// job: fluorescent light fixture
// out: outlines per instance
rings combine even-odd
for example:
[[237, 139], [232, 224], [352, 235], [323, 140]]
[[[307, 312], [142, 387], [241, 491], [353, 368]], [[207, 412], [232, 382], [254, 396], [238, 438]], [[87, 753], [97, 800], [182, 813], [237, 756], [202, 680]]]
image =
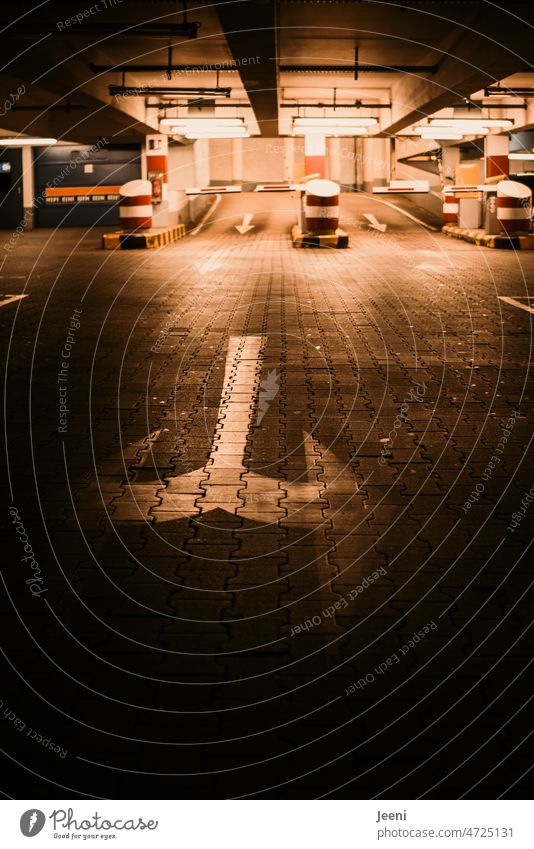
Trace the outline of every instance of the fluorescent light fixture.
[[186, 139], [208, 139], [212, 138], [216, 139], [223, 138], [247, 138], [251, 136], [245, 128], [240, 129], [229, 127], [227, 129], [223, 128], [211, 130], [206, 130], [202, 131], [198, 130], [189, 130], [184, 133]]
[[0, 148], [14, 146], [12, 147], [27, 146], [46, 146], [55, 145], [58, 140], [54, 138], [10, 137], [8, 138], [0, 139]]
[[300, 117], [294, 118], [293, 127], [315, 127], [319, 129], [326, 125], [329, 127], [345, 127], [349, 128], [361, 126], [375, 126], [378, 122], [376, 118], [372, 117], [352, 117], [334, 117], [314, 118]]
[[509, 153], [507, 157], [511, 160], [518, 160], [529, 161], [534, 160], [534, 153], [522, 152], [517, 152], [515, 153]]
[[160, 126], [169, 126], [186, 125], [192, 127], [200, 127], [208, 129], [217, 126], [233, 127], [234, 126], [243, 126], [243, 119], [232, 117], [229, 118], [214, 116], [204, 118], [184, 116], [179, 117], [167, 117], [160, 119]]
[[474, 127], [478, 128], [482, 127], [493, 128], [509, 128], [514, 126], [514, 122], [509, 119], [495, 119], [477, 117], [479, 118], [434, 118], [429, 121], [430, 126], [441, 127], [445, 127], [461, 129]]
[[451, 130], [438, 128], [434, 129], [428, 128], [430, 129], [422, 129], [420, 133], [418, 133], [422, 139], [439, 140], [460, 140], [463, 138], [463, 134], [459, 132]]
[[486, 135], [490, 131], [485, 127], [460, 126], [448, 127], [434, 127], [427, 125], [423, 125], [414, 128], [413, 134], [418, 135], [424, 138], [436, 138], [438, 133], [440, 138], [445, 139], [449, 133], [452, 139], [459, 135], [461, 137], [466, 134]]
[[367, 135], [367, 128], [361, 126], [347, 127], [339, 126], [326, 125], [319, 127], [293, 127], [293, 135], [298, 136], [312, 135], [323, 136], [348, 136]]
[[245, 125], [242, 124], [238, 126], [227, 126], [215, 124], [213, 126], [205, 127], [199, 127], [195, 125], [183, 124], [176, 124], [171, 127], [165, 127], [166, 131], [177, 134], [196, 133], [209, 134], [209, 133], [221, 131], [226, 132], [247, 133], [248, 131]]

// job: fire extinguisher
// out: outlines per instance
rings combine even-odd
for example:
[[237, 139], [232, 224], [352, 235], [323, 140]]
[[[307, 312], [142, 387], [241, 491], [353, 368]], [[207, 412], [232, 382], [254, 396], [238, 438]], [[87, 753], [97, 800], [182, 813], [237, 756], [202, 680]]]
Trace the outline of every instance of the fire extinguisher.
[[161, 203], [162, 199], [162, 176], [161, 172], [152, 172], [148, 175], [149, 179], [152, 184], [152, 203], [157, 204]]

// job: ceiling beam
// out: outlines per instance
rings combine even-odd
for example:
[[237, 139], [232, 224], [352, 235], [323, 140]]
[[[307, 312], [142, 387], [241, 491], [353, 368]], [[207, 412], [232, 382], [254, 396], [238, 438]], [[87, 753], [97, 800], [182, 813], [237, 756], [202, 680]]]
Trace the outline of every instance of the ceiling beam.
[[[457, 103], [459, 98], [468, 98], [474, 93], [501, 79], [525, 68], [532, 49], [532, 26], [534, 22], [534, 11], [531, 6], [527, 12], [523, 6], [522, 13], [524, 25], [513, 29], [513, 36], [508, 39], [510, 44], [503, 43], [503, 12], [489, 9], [485, 11], [484, 17], [477, 21], [476, 28], [458, 26], [454, 33], [449, 34], [447, 47], [440, 62], [436, 74], [430, 79], [422, 79], [415, 75], [406, 75], [392, 86], [391, 94], [392, 108], [390, 125], [382, 127], [381, 136], [394, 134], [438, 111]], [[507, 7], [507, 12], [513, 13], [515, 3]]]
[[215, 4], [221, 27], [234, 61], [239, 70], [242, 84], [246, 91], [252, 107], [262, 136], [269, 137], [278, 137], [278, 80], [276, 42], [276, 5], [274, 0], [263, 2], [259, 0], [230, 0], [230, 2], [220, 2]]

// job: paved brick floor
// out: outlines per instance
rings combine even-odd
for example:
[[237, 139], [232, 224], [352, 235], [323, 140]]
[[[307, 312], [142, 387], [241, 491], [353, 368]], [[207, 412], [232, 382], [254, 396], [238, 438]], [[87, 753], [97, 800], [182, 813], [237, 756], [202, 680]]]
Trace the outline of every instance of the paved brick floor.
[[[531, 314], [498, 299], [509, 295], [528, 305], [534, 255], [482, 250], [429, 231], [370, 198], [343, 195], [342, 223], [352, 236], [349, 250], [294, 250], [288, 236], [295, 212], [289, 195], [226, 197], [201, 232], [161, 251], [108, 253], [99, 250], [100, 231], [26, 232], [1, 266], [1, 291], [29, 296], [0, 308], [1, 337], [8, 363], [5, 397], [9, 502], [19, 513], [7, 515], [3, 576], [8, 622], [0, 699], [27, 726], [68, 751], [64, 756], [46, 748], [6, 718], [5, 770], [33, 796], [141, 797], [342, 796], [397, 798], [520, 795], [528, 785], [531, 678], [532, 569], [530, 489], [534, 482], [532, 449]], [[233, 227], [247, 210], [254, 213], [254, 231], [241, 237]], [[366, 211], [388, 225], [385, 235], [367, 228]], [[22, 560], [24, 532], [41, 571]]]

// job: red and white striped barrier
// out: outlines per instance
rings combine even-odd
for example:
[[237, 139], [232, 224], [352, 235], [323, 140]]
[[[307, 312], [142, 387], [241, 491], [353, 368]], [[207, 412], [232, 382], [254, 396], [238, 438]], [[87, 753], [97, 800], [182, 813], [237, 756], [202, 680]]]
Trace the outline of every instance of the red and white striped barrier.
[[456, 224], [458, 223], [459, 201], [454, 195], [449, 195], [448, 193], [444, 193], [443, 200], [443, 218], [445, 223], [451, 223]]
[[306, 186], [305, 207], [305, 227], [308, 232], [324, 234], [335, 233], [339, 226], [339, 195], [340, 189], [338, 184], [329, 180], [318, 179], [309, 181]]
[[513, 233], [529, 233], [531, 228], [532, 204], [532, 193], [529, 187], [516, 181], [508, 180], [502, 180], [497, 185], [497, 217], [500, 230], [508, 234]]
[[489, 192], [496, 192], [496, 184], [484, 184], [482, 185], [448, 185], [442, 189], [444, 194], [458, 193]]
[[271, 184], [258, 184], [254, 191], [257, 192], [274, 192], [293, 191], [296, 187], [295, 185], [288, 183], [273, 183]]
[[152, 228], [152, 185], [150, 181], [138, 179], [129, 182], [120, 187], [119, 192], [120, 199], [119, 204], [119, 211], [120, 225], [122, 229], [129, 230]]
[[409, 193], [429, 193], [429, 182], [424, 180], [405, 181], [403, 180], [392, 180], [388, 186], [374, 187], [373, 188], [372, 192], [378, 194], [382, 193], [386, 194], [390, 193], [394, 194]]
[[186, 195], [203, 195], [212, 194], [233, 193], [242, 192], [242, 186], [232, 185], [228, 185], [226, 186], [194, 187], [186, 188]]

